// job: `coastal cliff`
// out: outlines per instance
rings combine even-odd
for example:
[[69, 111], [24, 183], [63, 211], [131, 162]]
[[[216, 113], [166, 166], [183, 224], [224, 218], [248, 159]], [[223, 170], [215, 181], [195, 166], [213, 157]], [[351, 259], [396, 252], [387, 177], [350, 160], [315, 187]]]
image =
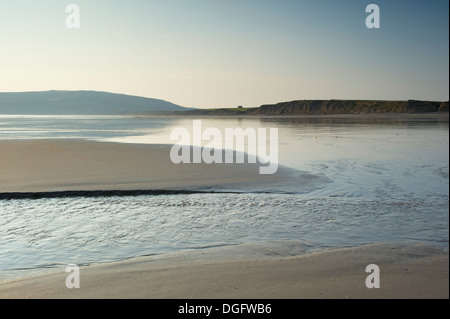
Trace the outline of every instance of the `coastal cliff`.
[[403, 101], [368, 101], [346, 100], [304, 100], [302, 101], [296, 101], [280, 103], [272, 105], [263, 105], [253, 114], [268, 114], [272, 115], [293, 114], [359, 114], [382, 113], [413, 113], [444, 112], [448, 112], [448, 102], [443, 102], [417, 101], [413, 100]]
[[449, 102], [417, 101], [418, 100], [396, 101], [381, 101], [359, 100], [296, 100], [298, 101], [283, 102], [275, 104], [262, 105], [256, 108], [240, 108], [202, 109], [187, 111], [187, 114], [198, 115], [291, 115], [314, 114], [373, 114], [396, 113], [424, 113], [449, 112]]

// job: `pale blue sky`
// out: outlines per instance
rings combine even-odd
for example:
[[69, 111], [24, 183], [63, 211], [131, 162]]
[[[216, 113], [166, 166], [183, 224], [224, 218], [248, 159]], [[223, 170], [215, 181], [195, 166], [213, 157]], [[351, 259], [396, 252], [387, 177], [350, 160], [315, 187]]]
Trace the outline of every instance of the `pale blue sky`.
[[[238, 105], [251, 106], [298, 99], [408, 99], [449, 100], [449, 5], [447, 0], [382, 1], [342, 0], [177, 0], [69, 0], [24, 0], [10, 1], [0, 0], [0, 91], [75, 90], [98, 90], [164, 99], [180, 105], [192, 107], [233, 107]], [[381, 12], [381, 29], [369, 29], [365, 27], [366, 6], [371, 3], [379, 4]], [[81, 29], [67, 29], [65, 7], [71, 3], [79, 5], [81, 12]]]

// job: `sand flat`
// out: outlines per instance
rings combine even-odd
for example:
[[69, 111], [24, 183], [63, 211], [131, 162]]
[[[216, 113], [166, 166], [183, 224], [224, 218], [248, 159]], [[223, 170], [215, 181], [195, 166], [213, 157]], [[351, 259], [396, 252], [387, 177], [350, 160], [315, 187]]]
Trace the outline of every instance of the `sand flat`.
[[[20, 279], [0, 284], [0, 298], [175, 298], [179, 299], [216, 298], [224, 299], [239, 298], [275, 299], [280, 298], [339, 298], [449, 298], [448, 252], [432, 252], [428, 246], [388, 244], [369, 245], [355, 248], [344, 248], [291, 257], [253, 258], [244, 259], [214, 260], [214, 253], [208, 258], [196, 258], [203, 252], [183, 252], [167, 258], [159, 256], [140, 258], [134, 260], [84, 267], [80, 267], [80, 288], [69, 289], [64, 285], [67, 274], [64, 267], [49, 274]], [[380, 268], [380, 289], [368, 289], [365, 284], [366, 276], [365, 267], [375, 262]]]
[[0, 193], [19, 192], [44, 192], [82, 190], [189, 190], [239, 187], [241, 185], [268, 185], [278, 182], [283, 179], [280, 174], [264, 175], [259, 174], [260, 164], [173, 164], [170, 159], [170, 145], [148, 145], [112, 143], [77, 140], [21, 140], [17, 141], [0, 141]]

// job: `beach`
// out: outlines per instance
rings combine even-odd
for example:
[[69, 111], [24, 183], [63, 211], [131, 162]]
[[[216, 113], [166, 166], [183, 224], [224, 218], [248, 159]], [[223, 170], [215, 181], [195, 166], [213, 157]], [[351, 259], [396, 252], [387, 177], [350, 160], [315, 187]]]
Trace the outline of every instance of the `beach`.
[[[108, 1], [84, 1], [77, 3], [44, 0], [24, 9], [22, 1], [3, 1], [0, 9], [2, 57], [0, 84], [0, 299], [169, 299], [173, 307], [160, 300], [146, 309], [148, 313], [188, 316], [255, 314], [282, 317], [309, 314], [297, 299], [449, 299], [449, 155], [449, 1], [388, 2], [364, 4], [359, 1]], [[257, 299], [296, 299], [282, 307], [275, 301], [251, 302]], [[201, 299], [219, 299], [205, 307]]]
[[[5, 282], [0, 285], [0, 298], [121, 298], [220, 299], [327, 299], [382, 299], [391, 298], [400, 299], [449, 298], [448, 253], [436, 251], [425, 245], [383, 244], [375, 244], [352, 248], [348, 248], [324, 251], [293, 257], [237, 258], [230, 254], [225, 260], [222, 249], [215, 249], [168, 254], [164, 256], [146, 257], [114, 263], [81, 267], [79, 271], [81, 287], [69, 289], [65, 286], [66, 276], [65, 268], [56, 269], [47, 274]], [[380, 288], [368, 289], [365, 284], [367, 275], [365, 267], [375, 261], [379, 264], [380, 270]]]
[[[0, 285], [0, 298], [270, 298], [448, 298], [448, 249], [439, 249], [431, 245], [412, 243], [377, 243], [353, 247], [328, 249], [282, 254], [283, 244], [267, 252], [269, 246], [259, 242], [260, 253], [253, 255], [241, 245], [176, 252], [80, 267], [81, 289], [69, 289], [64, 285], [67, 274], [64, 267], [54, 267], [44, 273], [5, 280]], [[223, 189], [246, 190], [259, 187], [263, 184], [269, 190], [279, 184], [296, 182], [292, 172], [282, 167], [276, 175], [258, 175], [258, 165], [201, 164], [175, 165], [169, 161], [169, 145], [147, 145], [104, 143], [77, 140], [0, 141], [0, 192], [5, 196], [12, 193], [27, 193], [31, 194], [53, 192], [81, 191], [156, 190], [219, 190]], [[368, 289], [364, 283], [368, 274], [364, 270], [368, 264], [376, 264], [380, 266], [381, 284], [380, 289]]]
[[0, 193], [30, 192], [93, 191], [120, 190], [209, 190], [229, 188], [237, 188], [241, 185], [260, 187], [262, 182], [268, 187], [272, 183], [278, 183], [284, 179], [282, 172], [272, 175], [259, 175], [259, 165], [253, 164], [219, 164], [209, 165], [204, 163], [196, 164], [184, 164], [178, 165], [171, 162], [170, 157], [170, 145], [151, 145], [125, 144], [75, 140], [44, 140], [0, 141]]

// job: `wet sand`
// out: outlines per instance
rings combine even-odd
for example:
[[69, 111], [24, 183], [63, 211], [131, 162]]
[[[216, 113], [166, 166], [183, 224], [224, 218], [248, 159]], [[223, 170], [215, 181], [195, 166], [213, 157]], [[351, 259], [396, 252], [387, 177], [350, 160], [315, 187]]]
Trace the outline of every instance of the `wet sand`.
[[[80, 267], [80, 288], [67, 289], [65, 282], [68, 275], [63, 267], [49, 274], [20, 279], [0, 284], [0, 298], [146, 298], [207, 299], [254, 298], [258, 299], [297, 298], [315, 299], [320, 298], [336, 298], [340, 299], [353, 298], [449, 298], [448, 252], [437, 251], [426, 245], [408, 245], [387, 243], [351, 248], [321, 251], [304, 255], [288, 257], [235, 258], [232, 251], [225, 252], [219, 249], [182, 252], [99, 265]], [[380, 288], [367, 289], [365, 281], [368, 275], [365, 271], [368, 264], [377, 264], [380, 269]]]
[[151, 145], [125, 144], [75, 140], [23, 140], [18, 141], [0, 141], [0, 193], [25, 192], [91, 191], [116, 190], [194, 190], [236, 189], [243, 185], [247, 187], [255, 187], [262, 191], [261, 187], [267, 187], [284, 182], [288, 174], [286, 170], [281, 169], [274, 175], [259, 175], [260, 163], [254, 164], [173, 164], [170, 159], [170, 153], [171, 145]]

